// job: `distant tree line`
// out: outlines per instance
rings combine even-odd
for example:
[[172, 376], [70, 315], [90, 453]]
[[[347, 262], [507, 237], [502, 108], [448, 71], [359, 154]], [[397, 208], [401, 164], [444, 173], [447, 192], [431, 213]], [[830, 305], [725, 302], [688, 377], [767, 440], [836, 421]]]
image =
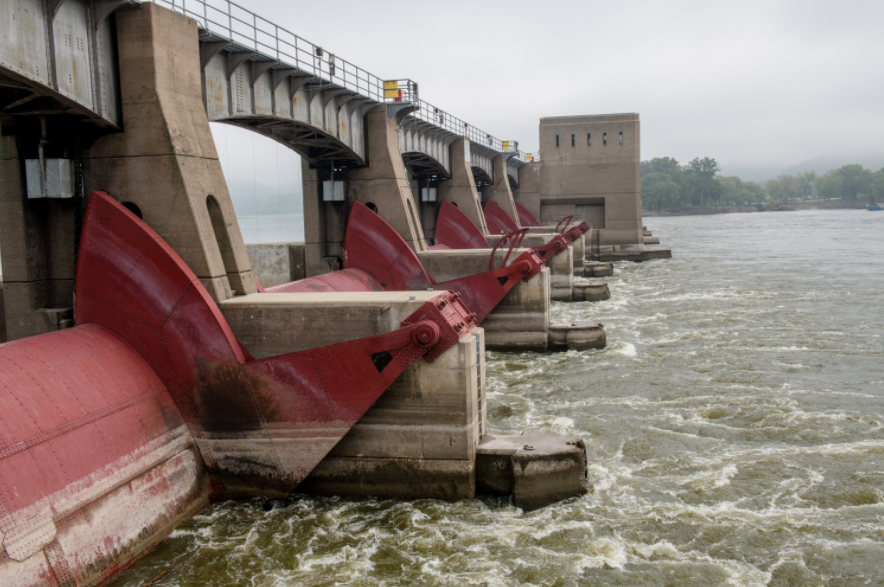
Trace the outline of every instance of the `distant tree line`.
[[837, 199], [857, 200], [862, 197], [871, 199], [884, 196], [884, 168], [876, 172], [866, 169], [861, 165], [854, 164], [831, 170], [818, 177], [813, 170], [796, 175], [782, 175], [762, 185], [751, 181], [744, 181], [735, 176], [720, 176], [720, 164], [711, 157], [697, 158], [682, 166], [674, 158], [664, 157], [641, 162], [641, 183], [643, 207], [654, 210], [712, 206], [746, 206], [760, 204], [775, 204], [816, 199], [828, 200]]

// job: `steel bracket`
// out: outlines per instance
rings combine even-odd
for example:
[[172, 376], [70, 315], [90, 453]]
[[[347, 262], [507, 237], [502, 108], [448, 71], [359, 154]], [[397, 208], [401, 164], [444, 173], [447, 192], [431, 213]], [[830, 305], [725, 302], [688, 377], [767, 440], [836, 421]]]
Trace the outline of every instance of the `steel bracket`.
[[253, 51], [245, 51], [241, 52], [232, 52], [228, 54], [227, 75], [228, 79], [232, 77], [235, 71], [241, 64], [255, 56], [256, 56], [260, 53]]

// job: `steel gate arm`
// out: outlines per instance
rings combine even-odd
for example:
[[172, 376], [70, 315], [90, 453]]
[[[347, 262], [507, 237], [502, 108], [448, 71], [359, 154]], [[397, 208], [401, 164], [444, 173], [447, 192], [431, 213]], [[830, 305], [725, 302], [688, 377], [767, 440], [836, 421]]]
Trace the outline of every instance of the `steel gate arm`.
[[459, 278], [434, 284], [434, 289], [457, 292], [464, 303], [475, 314], [477, 323], [481, 323], [487, 316], [518, 283], [523, 280], [528, 281], [540, 272], [543, 267], [542, 260], [532, 251], [525, 251], [509, 265], [502, 268], [484, 273]]

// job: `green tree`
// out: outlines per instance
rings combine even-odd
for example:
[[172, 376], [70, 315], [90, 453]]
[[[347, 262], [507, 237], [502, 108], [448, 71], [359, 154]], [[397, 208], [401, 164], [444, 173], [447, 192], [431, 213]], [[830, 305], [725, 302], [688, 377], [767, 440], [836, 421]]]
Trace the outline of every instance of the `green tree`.
[[763, 187], [759, 184], [755, 182], [743, 182], [743, 193], [744, 203], [747, 204], [762, 203], [765, 198], [765, 192]]
[[815, 184], [818, 193], [821, 198], [828, 200], [839, 197], [842, 193], [842, 175], [836, 170], [830, 170], [816, 179]]
[[875, 173], [874, 176], [873, 187], [872, 191], [875, 196], [879, 198], [884, 197], [884, 168]]
[[783, 202], [791, 202], [796, 197], [797, 193], [798, 182], [794, 176], [788, 175], [782, 175], [777, 178], [777, 180], [780, 184], [780, 197]]
[[679, 171], [679, 166], [678, 161], [673, 158], [667, 157], [657, 158], [641, 162], [641, 174], [642, 176], [653, 173], [665, 173], [671, 176]]
[[693, 178], [699, 190], [699, 202], [700, 206], [704, 206], [706, 192], [717, 173], [720, 172], [720, 166], [716, 160], [705, 156], [703, 159], [697, 158], [688, 163], [685, 169]]
[[816, 179], [816, 173], [813, 171], [807, 171], [797, 176], [797, 194], [802, 200], [806, 200], [812, 195], [814, 183]]
[[741, 205], [742, 201], [743, 183], [737, 176], [729, 176], [718, 178], [722, 185], [722, 195], [721, 199], [725, 205], [731, 205], [736, 206]]
[[783, 197], [782, 190], [782, 185], [780, 181], [776, 179], [771, 179], [766, 182], [765, 187], [769, 200], [774, 203], [781, 201]]
[[680, 200], [680, 192], [678, 184], [674, 182], [669, 174], [657, 172], [658, 173], [651, 173], [642, 177], [642, 198], [644, 203], [650, 208], [659, 211], [663, 209], [670, 209], [678, 207]]
[[869, 194], [874, 183], [874, 177], [871, 171], [858, 164], [846, 165], [837, 170], [842, 179], [842, 196], [854, 200], [859, 194]]

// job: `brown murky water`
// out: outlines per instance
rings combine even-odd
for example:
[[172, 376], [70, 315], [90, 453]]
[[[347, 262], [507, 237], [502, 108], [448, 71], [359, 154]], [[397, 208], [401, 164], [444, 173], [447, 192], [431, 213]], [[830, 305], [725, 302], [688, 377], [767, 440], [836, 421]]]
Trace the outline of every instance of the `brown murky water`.
[[182, 526], [161, 546], [115, 582], [116, 586], [139, 587], [166, 570], [155, 586], [241, 585], [245, 586], [570, 585], [676, 586], [757, 585], [884, 585], [884, 251], [884, 212], [804, 212], [648, 219], [647, 224], [675, 254], [675, 260], [620, 265], [611, 279], [612, 300], [599, 304], [555, 304], [555, 318], [600, 320], [607, 326], [608, 349], [547, 355], [488, 353], [489, 423], [492, 432], [512, 433], [531, 428], [582, 436], [588, 442], [591, 494], [527, 514], [498, 498], [464, 502], [301, 499], [285, 510], [262, 514], [259, 501], [220, 504]]

